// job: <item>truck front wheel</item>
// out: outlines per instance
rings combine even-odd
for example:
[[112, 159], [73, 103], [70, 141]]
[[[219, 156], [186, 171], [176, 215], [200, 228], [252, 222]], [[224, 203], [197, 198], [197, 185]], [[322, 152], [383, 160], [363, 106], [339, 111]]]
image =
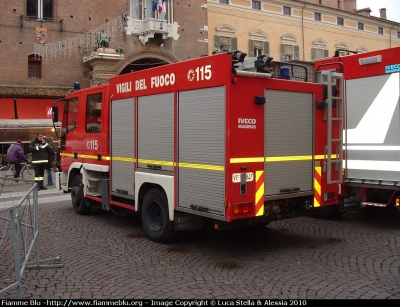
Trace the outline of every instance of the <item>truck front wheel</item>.
[[73, 179], [72, 183], [71, 192], [71, 198], [73, 206], [74, 209], [76, 213], [81, 215], [85, 215], [89, 214], [91, 210], [91, 206], [90, 201], [85, 199], [84, 197], [81, 177], [77, 174]]
[[166, 195], [161, 191], [157, 189], [151, 189], [146, 195], [143, 201], [141, 211], [141, 215], [143, 227], [145, 232], [149, 239], [156, 242], [163, 243], [173, 240], [175, 236], [174, 227], [174, 223], [169, 219], [168, 206], [168, 201]]

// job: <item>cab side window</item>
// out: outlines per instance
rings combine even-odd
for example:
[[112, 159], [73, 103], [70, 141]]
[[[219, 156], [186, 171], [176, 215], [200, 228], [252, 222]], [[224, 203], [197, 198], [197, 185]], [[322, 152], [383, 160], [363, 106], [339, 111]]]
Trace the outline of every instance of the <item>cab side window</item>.
[[65, 108], [66, 108], [65, 111], [67, 114], [67, 125], [66, 129], [68, 133], [69, 132], [73, 130], [77, 127], [78, 117], [78, 105], [79, 101], [78, 98], [72, 98], [66, 103]]
[[95, 93], [97, 94], [92, 94], [87, 96], [86, 115], [86, 132], [89, 133], [100, 133], [101, 131], [101, 120], [102, 98], [102, 93]]

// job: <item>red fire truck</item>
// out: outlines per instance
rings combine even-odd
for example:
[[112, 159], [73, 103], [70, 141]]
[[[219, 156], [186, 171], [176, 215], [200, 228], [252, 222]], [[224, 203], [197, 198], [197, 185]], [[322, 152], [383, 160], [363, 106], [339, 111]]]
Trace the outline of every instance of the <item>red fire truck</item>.
[[343, 170], [343, 180], [339, 202], [339, 212], [346, 212], [348, 206], [357, 204], [361, 207], [371, 206], [378, 207], [399, 207], [400, 183], [400, 115], [399, 101], [400, 95], [400, 47], [358, 54], [350, 54], [322, 60], [315, 63], [315, 70], [330, 70], [343, 74], [345, 91], [343, 108], [338, 112], [343, 112], [344, 116], [343, 128], [344, 152], [342, 164]]
[[[271, 58], [259, 57], [252, 61], [244, 61], [245, 53], [235, 52], [212, 55], [113, 77], [109, 84], [72, 91], [61, 101], [55, 102], [53, 108], [53, 120], [62, 124], [60, 170], [55, 178], [58, 189], [71, 193], [73, 207], [78, 214], [88, 214], [95, 204], [115, 213], [122, 213], [128, 210], [140, 212], [145, 233], [152, 241], [161, 242], [172, 240], [177, 232], [211, 226], [216, 229], [253, 225], [265, 225], [272, 221], [307, 214], [314, 208], [337, 204], [342, 171], [339, 162], [342, 155], [331, 149], [342, 141], [341, 124], [331, 117], [331, 122], [327, 120], [328, 109], [324, 100], [332, 100], [332, 86], [339, 89], [342, 84], [342, 74], [328, 70], [322, 70], [319, 77], [325, 84], [295, 80], [289, 64], [273, 62]], [[334, 100], [341, 105], [341, 97]]]

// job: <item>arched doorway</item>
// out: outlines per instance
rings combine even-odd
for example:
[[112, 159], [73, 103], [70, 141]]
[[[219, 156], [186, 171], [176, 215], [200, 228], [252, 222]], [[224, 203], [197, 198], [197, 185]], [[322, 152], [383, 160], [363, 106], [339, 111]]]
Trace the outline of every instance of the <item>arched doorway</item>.
[[126, 55], [124, 60], [117, 64], [116, 71], [116, 75], [120, 75], [142, 70], [167, 64], [180, 61], [178, 58], [167, 52], [165, 52], [157, 48], [151, 48], [149, 51], [149, 49], [133, 52], [130, 54]]
[[121, 75], [126, 74], [131, 72], [138, 71], [163, 65], [167, 64], [166, 62], [156, 58], [143, 58], [127, 64], [126, 67], [118, 74]]

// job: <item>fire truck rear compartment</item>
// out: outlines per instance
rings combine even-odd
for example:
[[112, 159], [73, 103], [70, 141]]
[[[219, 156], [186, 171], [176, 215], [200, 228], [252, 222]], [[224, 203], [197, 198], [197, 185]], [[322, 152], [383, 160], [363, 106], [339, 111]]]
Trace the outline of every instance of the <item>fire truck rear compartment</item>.
[[273, 90], [266, 90], [265, 120], [265, 140], [264, 144], [265, 168], [265, 215], [271, 215], [275, 220], [296, 214], [297, 210], [309, 209], [312, 205], [313, 187], [313, 95], [309, 93], [303, 93]]
[[[225, 212], [224, 204], [225, 190], [225, 138], [226, 132], [225, 87], [210, 88], [182, 91], [178, 93], [178, 112], [179, 116], [177, 138], [178, 142], [177, 181], [177, 208], [185, 212], [195, 211], [202, 216], [224, 220]], [[312, 204], [313, 186], [312, 160], [313, 150], [313, 112], [313, 94], [272, 90], [266, 90], [265, 127], [265, 215], [277, 219], [293, 215], [293, 210], [308, 209]], [[121, 197], [135, 199], [134, 190], [135, 182], [134, 163], [137, 159], [137, 172], [155, 173], [159, 175], [174, 176], [174, 144], [174, 97], [172, 93], [138, 97], [138, 117], [135, 116], [134, 99], [124, 99], [112, 102], [111, 125], [111, 170], [112, 174], [111, 194], [114, 199]], [[138, 131], [134, 131], [134, 122], [131, 118], [137, 118]], [[137, 136], [137, 150], [134, 141], [135, 132]]]
[[[137, 117], [134, 108], [134, 99], [113, 100], [111, 107], [111, 199], [124, 198], [130, 198], [135, 199], [135, 185], [139, 190], [136, 195], [142, 195], [147, 188], [135, 182], [135, 177], [143, 175], [149, 180], [145, 185], [162, 188], [157, 183], [160, 177], [172, 177], [177, 175], [178, 207], [187, 212], [200, 209], [207, 215], [224, 217], [225, 177], [224, 169], [225, 161], [225, 87], [209, 88], [178, 92], [178, 110], [179, 117], [177, 130], [178, 160], [175, 165], [174, 148], [175, 144], [174, 117], [174, 93], [167, 93], [141, 97], [137, 97]], [[171, 195], [169, 207], [173, 206], [174, 197]], [[137, 148], [135, 148], [134, 135], [137, 139]], [[137, 131], [135, 131], [135, 122], [133, 118], [137, 121]], [[134, 168], [137, 162], [136, 175]], [[135, 205], [140, 207], [140, 202]], [[172, 185], [171, 191], [175, 190]]]

